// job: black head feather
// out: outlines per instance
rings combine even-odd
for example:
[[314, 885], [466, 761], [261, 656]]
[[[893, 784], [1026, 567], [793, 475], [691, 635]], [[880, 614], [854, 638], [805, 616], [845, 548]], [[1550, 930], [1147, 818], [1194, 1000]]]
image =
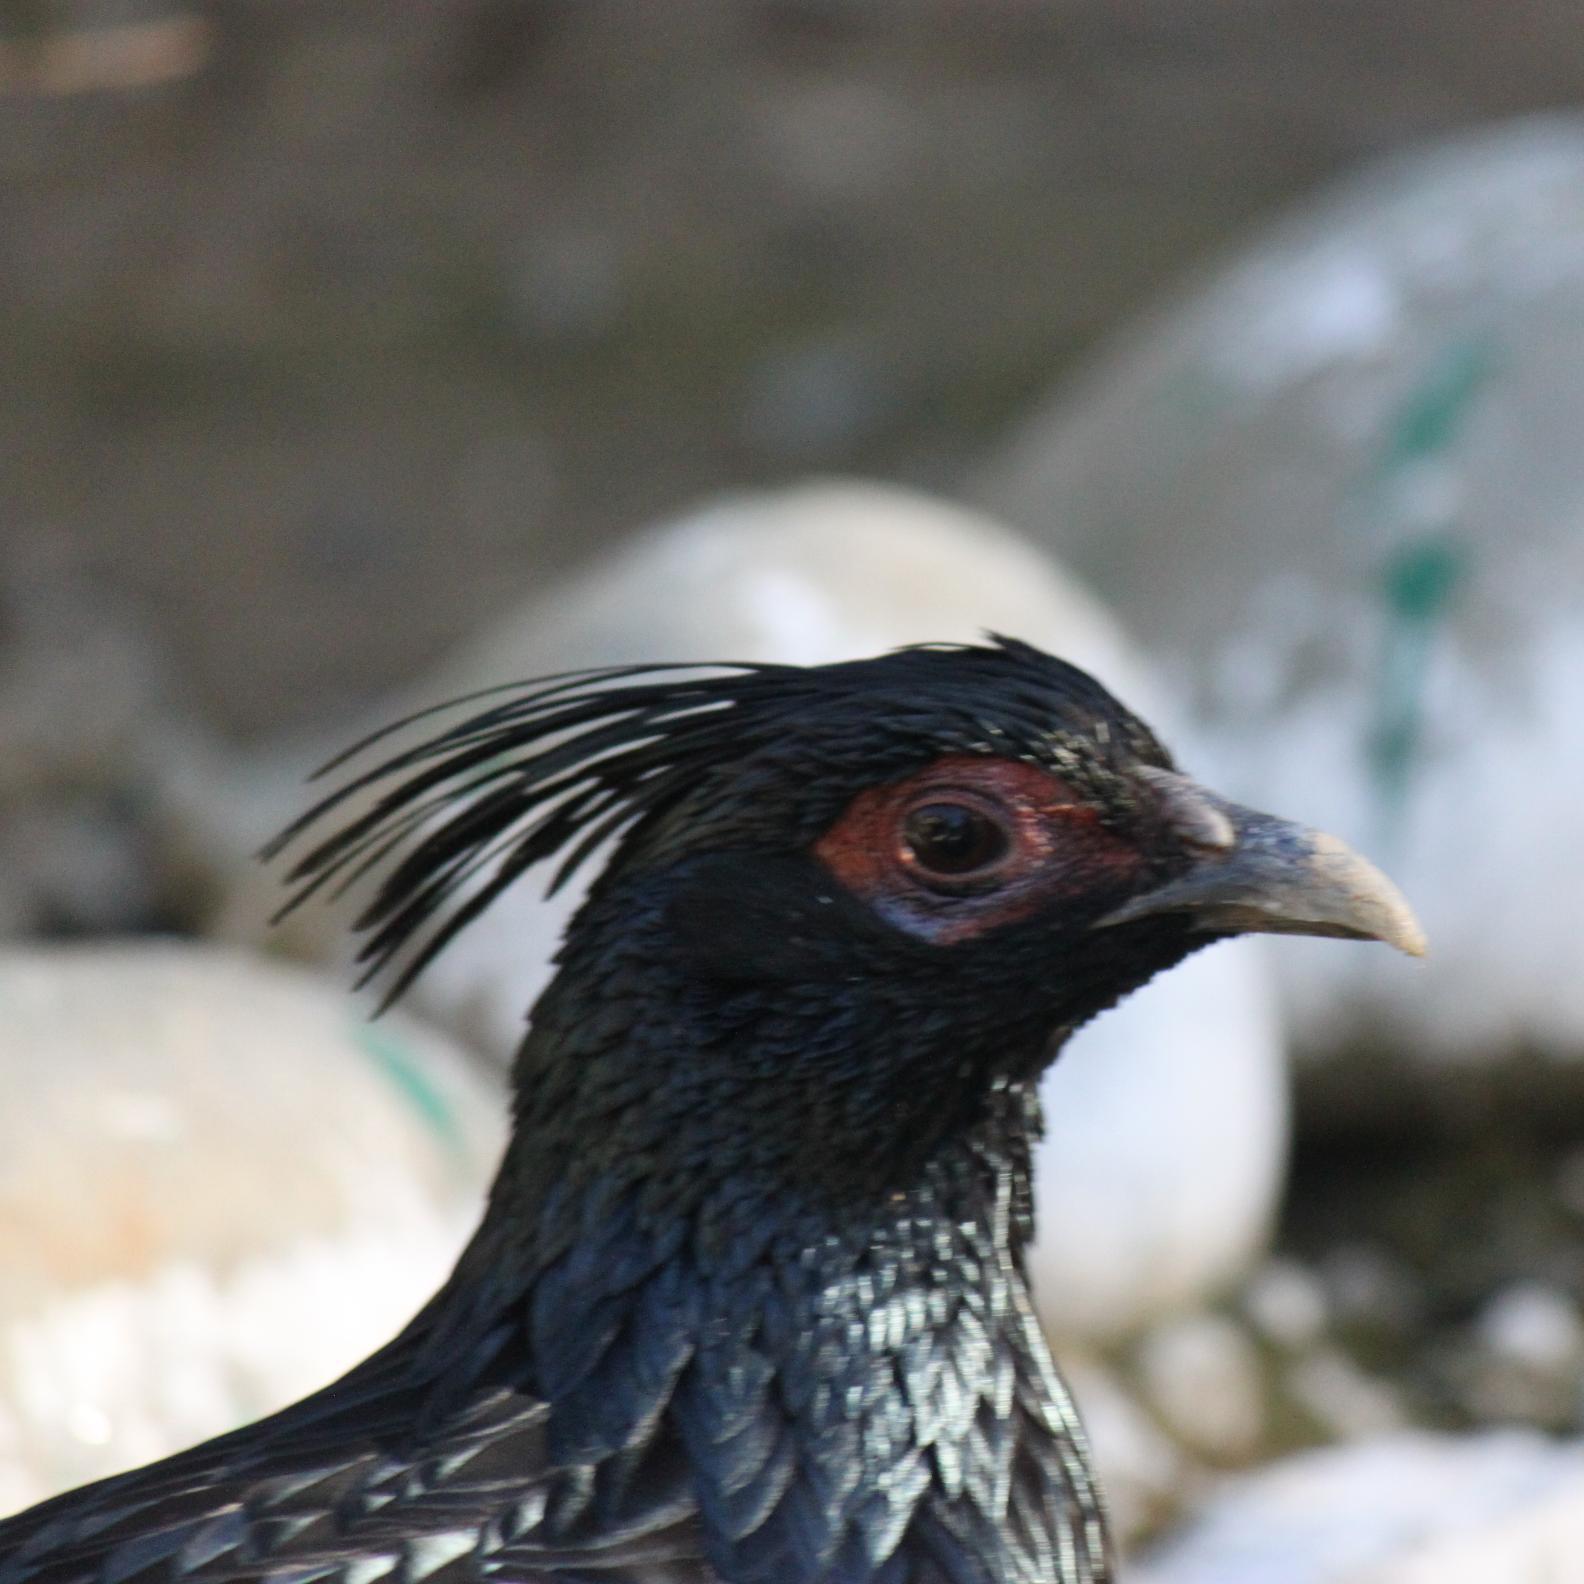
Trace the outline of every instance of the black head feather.
[[[431, 1577], [437, 1530], [450, 1577], [751, 1584], [1093, 1584], [1111, 1577], [1103, 1518], [1072, 1407], [1046, 1355], [1018, 1263], [1029, 1219], [1033, 1080], [1066, 1030], [1199, 942], [1169, 920], [1095, 928], [1164, 863], [1139, 766], [1170, 764], [1152, 734], [1083, 671], [999, 637], [981, 646], [925, 646], [846, 664], [617, 667], [499, 688], [444, 707], [454, 722], [405, 747], [391, 733], [437, 719], [431, 710], [352, 749], [374, 757], [272, 844], [271, 853], [326, 827], [295, 864], [289, 904], [372, 881], [361, 957], [396, 997], [450, 938], [535, 864], [552, 863], [552, 890], [607, 846], [612, 856], [573, 925], [517, 1054], [513, 1133], [480, 1228], [444, 1289], [391, 1345], [343, 1381], [272, 1420], [0, 1530], [0, 1582], [157, 1576], [255, 1578], [255, 1556], [340, 1584], [379, 1570]], [[1008, 866], [976, 873], [977, 891], [924, 885], [910, 820], [949, 808], [999, 808]]]
[[[866, 779], [934, 754], [956, 751], [1021, 758], [1059, 770], [1103, 798], [1109, 763], [1123, 759], [1169, 766], [1170, 758], [1148, 729], [1084, 671], [1018, 641], [994, 634], [986, 646], [923, 644], [871, 659], [813, 667], [739, 663], [624, 666], [586, 670], [488, 689], [410, 716], [358, 743], [318, 773], [331, 774], [406, 728], [490, 699], [496, 701], [441, 732], [372, 766], [320, 801], [263, 850], [271, 858], [336, 811], [372, 797], [370, 806], [301, 856], [289, 874], [295, 887], [279, 918], [328, 886], [336, 896], [384, 868], [376, 894], [358, 918], [364, 982], [388, 974], [382, 1007], [392, 1003], [454, 936], [533, 866], [560, 857], [548, 888], [554, 894], [606, 841], [625, 836], [611, 863], [617, 869], [651, 832], [686, 805], [721, 813], [703, 793], [735, 778], [738, 803], [751, 800], [754, 765], [778, 767], [801, 755], [833, 791], [850, 792], [841, 770], [860, 767]], [[810, 834], [830, 809], [812, 784], [807, 806]]]
[[[1103, 1515], [1074, 1411], [1046, 1352], [1022, 1272], [1037, 1075], [1073, 1026], [1245, 917], [1251, 894], [1333, 905], [1364, 934], [1379, 926], [1337, 877], [1335, 844], [1215, 798], [1177, 774], [1152, 734], [1086, 674], [1012, 640], [929, 647], [812, 669], [768, 665], [625, 667], [565, 675], [459, 700], [459, 723], [354, 775], [273, 845], [273, 852], [335, 813], [349, 820], [297, 863], [293, 901], [378, 878], [360, 922], [368, 973], [390, 972], [393, 998], [454, 934], [535, 863], [557, 859], [553, 888], [608, 844], [613, 858], [578, 914], [517, 1054], [513, 1134], [480, 1228], [445, 1287], [394, 1342], [340, 1382], [280, 1415], [175, 1459], [0, 1522], [0, 1584], [310, 1577], [335, 1584], [382, 1576], [672, 1584], [1103, 1584], [1113, 1576]], [[1372, 874], [1356, 859], [1340, 873], [1367, 901]], [[1176, 904], [1224, 903], [1197, 926]]]

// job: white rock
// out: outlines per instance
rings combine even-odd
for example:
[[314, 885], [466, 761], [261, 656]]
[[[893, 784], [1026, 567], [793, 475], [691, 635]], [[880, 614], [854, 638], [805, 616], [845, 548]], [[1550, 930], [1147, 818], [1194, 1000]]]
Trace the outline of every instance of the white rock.
[[1153, 1330], [1141, 1341], [1136, 1360], [1140, 1379], [1150, 1404], [1179, 1441], [1220, 1461], [1234, 1462], [1251, 1456], [1265, 1427], [1264, 1388], [1259, 1354], [1245, 1331], [1225, 1316], [1207, 1313], [1177, 1317]]
[[504, 1134], [501, 1102], [455, 1046], [403, 1016], [369, 1027], [339, 989], [296, 970], [204, 947], [119, 945], [0, 952], [0, 1059], [8, 1102], [0, 1110], [0, 1512], [170, 1451], [262, 1414], [328, 1381], [392, 1336], [439, 1284], [475, 1219]]
[[1404, 1428], [1409, 1417], [1397, 1390], [1389, 1382], [1366, 1372], [1352, 1357], [1339, 1348], [1321, 1347], [1295, 1361], [1286, 1372], [1286, 1387], [1290, 1397], [1333, 1435], [1345, 1439], [1358, 1439]]
[[[1116, 625], [1092, 598], [1030, 547], [983, 517], [910, 492], [873, 485], [828, 483], [727, 499], [641, 535], [584, 573], [535, 597], [385, 712], [384, 718], [493, 683], [584, 665], [656, 659], [734, 659], [813, 663], [876, 652], [908, 641], [977, 639], [988, 627], [1027, 638], [1088, 667], [1152, 720], [1170, 712]], [[1240, 942], [1197, 956], [1082, 1032], [1046, 1083], [1048, 1133], [1037, 1158], [1042, 1233], [1032, 1258], [1043, 1314], [1057, 1329], [1114, 1335], [1233, 1278], [1264, 1243], [1285, 1158], [1285, 1079], [1272, 995], [1256, 943]], [[507, 893], [447, 949], [414, 988], [415, 1005], [504, 1059], [514, 1046], [576, 895], [545, 903], [531, 881]], [[299, 923], [298, 943], [319, 958], [340, 950], [344, 922], [319, 911]], [[232, 926], [251, 935], [279, 892], [247, 876]], [[256, 826], [235, 839], [245, 849], [267, 834]]]
[[1290, 1458], [1258, 1474], [1231, 1482], [1180, 1535], [1129, 1571], [1136, 1584], [1487, 1584], [1546, 1580], [1567, 1584], [1584, 1578], [1584, 1444], [1554, 1444], [1530, 1432], [1510, 1431], [1463, 1437], [1408, 1433]]
[[1428, 966], [1370, 948], [1283, 943], [1279, 957], [1295, 1035], [1315, 1048], [1392, 1043], [1410, 1060], [1478, 1062], [1531, 1048], [1584, 1071], [1584, 976], [1578, 972], [1575, 878], [1584, 868], [1584, 825], [1573, 817], [1572, 788], [1584, 771], [1584, 447], [1584, 119], [1558, 116], [1482, 131], [1385, 163], [1305, 204], [1136, 329], [1038, 416], [981, 475], [974, 496], [1042, 537], [1108, 598], [1190, 691], [1195, 717], [1232, 773], [1230, 792], [1331, 829], [1374, 852], [1414, 900], [1432, 943]]
[[1265, 1263], [1246, 1283], [1242, 1295], [1242, 1309], [1264, 1338], [1283, 1348], [1294, 1350], [1310, 1346], [1323, 1334], [1329, 1317], [1325, 1288], [1309, 1270], [1294, 1260], [1274, 1259]]
[[1536, 1282], [1519, 1282], [1500, 1291], [1480, 1314], [1477, 1327], [1481, 1341], [1498, 1358], [1543, 1374], [1572, 1373], [1584, 1359], [1584, 1322], [1575, 1303], [1560, 1289]]
[[1099, 1338], [1118, 1335], [1196, 1302], [1230, 1283], [1265, 1246], [1286, 1164], [1287, 1098], [1276, 1001], [1258, 942], [1224, 944], [1188, 960], [1079, 1033], [1044, 1082], [1047, 1129], [1035, 1152], [1038, 1228], [1028, 1260], [1042, 1312], [1053, 1329]]

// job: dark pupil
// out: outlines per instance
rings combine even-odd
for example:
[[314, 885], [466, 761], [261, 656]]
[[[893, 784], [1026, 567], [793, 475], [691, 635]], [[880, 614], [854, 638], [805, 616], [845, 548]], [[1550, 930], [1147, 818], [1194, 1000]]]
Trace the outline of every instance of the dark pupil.
[[912, 811], [907, 818], [904, 834], [907, 843], [917, 861], [927, 869], [944, 874], [963, 874], [983, 867], [1002, 856], [1007, 848], [1006, 834], [996, 823], [974, 809], [957, 804], [943, 802], [924, 805]]

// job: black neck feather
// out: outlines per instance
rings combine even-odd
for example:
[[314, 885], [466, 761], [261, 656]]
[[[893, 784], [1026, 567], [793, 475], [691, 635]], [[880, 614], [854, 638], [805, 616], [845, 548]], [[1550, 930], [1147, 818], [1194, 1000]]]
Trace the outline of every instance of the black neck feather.
[[[934, 1559], [896, 1577], [1010, 1581], [1105, 1578], [1103, 1522], [1076, 1419], [1033, 1319], [1020, 1259], [1029, 1213], [1028, 1145], [1039, 1120], [1031, 1086], [964, 1073], [928, 1092], [911, 1148], [896, 1147], [895, 1080], [877, 1078], [858, 1102], [842, 1072], [831, 1073], [834, 1110], [787, 1111], [811, 1094], [809, 1041], [823, 1036], [832, 1055], [867, 1050], [874, 1074], [894, 1072], [883, 1046], [759, 996], [692, 998], [687, 981], [615, 952], [598, 977], [580, 954], [601, 938], [596, 919], [570, 943], [558, 985], [541, 1003], [517, 1065], [517, 1128], [481, 1231], [421, 1328], [439, 1414], [504, 1381], [550, 1403], [547, 1451], [568, 1492], [593, 1480], [604, 1505], [567, 1502], [567, 1539], [579, 1539], [579, 1524], [609, 1523], [648, 1459], [687, 1463], [705, 1551], [724, 1576], [749, 1584], [881, 1579], [886, 1558]], [[799, 1081], [778, 1085], [768, 1076], [784, 1038], [800, 1041]], [[620, 940], [641, 959], [645, 921], [630, 912]], [[1052, 1573], [1054, 1547], [1077, 1559], [1069, 1573]], [[952, 1072], [935, 1052], [923, 1070]]]

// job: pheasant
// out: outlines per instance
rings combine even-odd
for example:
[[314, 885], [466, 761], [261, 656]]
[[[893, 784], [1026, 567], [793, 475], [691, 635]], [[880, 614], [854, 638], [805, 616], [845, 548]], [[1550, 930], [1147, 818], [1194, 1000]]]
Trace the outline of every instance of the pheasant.
[[1097, 1584], [1115, 1577], [1104, 1514], [1080, 1423], [1033, 1316], [1023, 1269], [1037, 1078], [1073, 1029], [1203, 944], [1252, 930], [1378, 939], [1419, 954], [1418, 925], [1390, 882], [1335, 839], [1227, 802], [1181, 773], [1149, 729], [1086, 674], [1015, 640], [923, 647], [838, 665], [614, 667], [494, 690], [448, 729], [346, 781], [277, 843], [307, 841], [289, 907], [323, 887], [379, 879], [360, 924], [365, 965], [394, 998], [459, 929], [530, 868], [555, 859], [554, 886], [604, 848], [611, 854], [570, 927], [513, 1069], [514, 1130], [480, 1226], [443, 1289], [393, 1341], [339, 1381], [280, 1413], [162, 1462], [77, 1490], [0, 1523], [0, 1584], [463, 1584]]

